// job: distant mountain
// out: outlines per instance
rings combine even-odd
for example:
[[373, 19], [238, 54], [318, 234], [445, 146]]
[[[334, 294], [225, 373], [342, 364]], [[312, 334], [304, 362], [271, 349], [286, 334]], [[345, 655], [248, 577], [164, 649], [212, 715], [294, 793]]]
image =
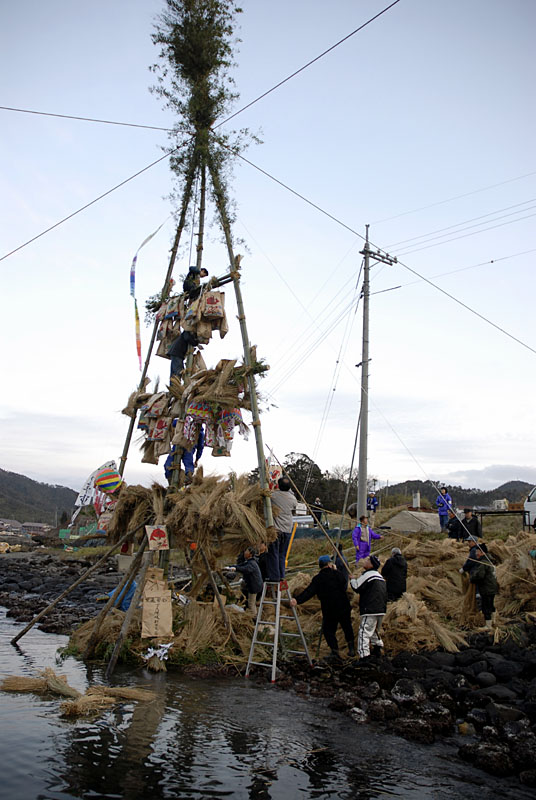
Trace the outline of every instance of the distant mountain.
[[28, 521], [55, 524], [56, 514], [58, 523], [65, 514], [70, 519], [77, 493], [68, 487], [55, 486], [35, 481], [25, 476], [0, 469], [0, 518], [7, 519], [16, 519], [22, 523]]
[[[525, 500], [530, 491], [534, 488], [533, 484], [516, 480], [507, 482], [492, 490], [486, 491], [475, 488], [467, 489], [460, 486], [447, 485], [447, 489], [452, 498], [455, 505], [459, 507], [468, 506], [479, 506], [486, 507], [491, 506], [494, 500], [506, 498], [510, 502], [517, 502]], [[389, 486], [388, 495], [411, 495], [417, 491], [434, 506], [437, 495], [437, 490], [431, 481], [414, 480], [403, 482]], [[385, 495], [385, 488], [382, 488], [378, 494]]]

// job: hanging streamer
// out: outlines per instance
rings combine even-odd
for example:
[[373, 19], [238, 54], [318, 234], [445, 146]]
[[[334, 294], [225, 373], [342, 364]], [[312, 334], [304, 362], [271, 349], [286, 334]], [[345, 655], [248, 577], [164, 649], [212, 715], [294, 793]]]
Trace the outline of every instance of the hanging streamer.
[[142, 370], [141, 343], [141, 339], [140, 322], [137, 301], [135, 295], [135, 280], [137, 260], [139, 251], [159, 232], [169, 217], [167, 217], [165, 221], [151, 234], [145, 238], [138, 248], [131, 263], [130, 274], [130, 296], [134, 299], [135, 307], [135, 321], [136, 347], [139, 361], [140, 371]]

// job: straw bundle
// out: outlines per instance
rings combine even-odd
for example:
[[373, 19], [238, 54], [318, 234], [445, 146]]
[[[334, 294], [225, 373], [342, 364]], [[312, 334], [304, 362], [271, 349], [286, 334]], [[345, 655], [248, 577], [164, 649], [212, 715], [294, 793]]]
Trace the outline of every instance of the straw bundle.
[[458, 652], [458, 645], [466, 644], [466, 640], [461, 634], [447, 628], [440, 620], [437, 614], [427, 608], [426, 604], [407, 591], [397, 602], [390, 605], [384, 618], [383, 625], [386, 646], [390, 654], [395, 654], [402, 651], [416, 652], [420, 650], [436, 650], [439, 646], [449, 652]]
[[148, 702], [155, 699], [154, 693], [147, 690], [134, 687], [114, 687], [96, 686], [88, 688], [84, 695], [80, 695], [77, 699], [63, 702], [60, 706], [61, 713], [65, 716], [82, 716], [95, 713], [110, 707], [123, 700], [134, 702]]
[[[115, 644], [119, 635], [124, 619], [125, 613], [116, 608], [112, 608], [107, 614], [102, 622], [99, 632], [99, 643], [104, 645], [111, 644]], [[69, 646], [75, 647], [78, 652], [83, 653], [86, 649], [93, 630], [95, 619], [91, 619], [84, 623], [71, 634], [69, 642]], [[137, 610], [134, 614], [129, 634], [131, 636], [139, 636], [141, 629], [141, 611]]]
[[31, 692], [39, 694], [48, 693], [58, 694], [67, 697], [76, 698], [80, 696], [79, 692], [68, 684], [65, 675], [57, 675], [51, 668], [47, 668], [36, 677], [14, 676], [9, 676], [4, 679], [0, 685], [0, 689], [4, 691], [17, 692]]
[[[116, 541], [129, 529], [133, 530], [140, 524], [150, 524], [154, 518], [153, 507], [153, 494], [151, 489], [138, 485], [123, 485], [107, 531], [110, 544]], [[141, 535], [145, 535], [143, 530]], [[141, 538], [139, 533], [137, 538]]]

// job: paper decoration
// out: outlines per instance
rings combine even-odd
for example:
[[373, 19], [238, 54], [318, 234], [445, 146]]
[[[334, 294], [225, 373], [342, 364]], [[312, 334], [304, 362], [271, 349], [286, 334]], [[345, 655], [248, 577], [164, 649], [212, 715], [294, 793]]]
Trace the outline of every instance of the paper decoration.
[[165, 525], [157, 526], [150, 526], [146, 525], [145, 528], [148, 539], [148, 544], [149, 550], [169, 550], [169, 542], [167, 533], [167, 529]]
[[144, 239], [138, 248], [132, 261], [130, 271], [130, 296], [134, 299], [135, 313], [136, 346], [139, 362], [140, 372], [142, 369], [141, 346], [140, 323], [137, 302], [135, 295], [135, 281], [137, 260], [139, 251], [159, 232], [169, 217], [154, 231], [154, 232]]

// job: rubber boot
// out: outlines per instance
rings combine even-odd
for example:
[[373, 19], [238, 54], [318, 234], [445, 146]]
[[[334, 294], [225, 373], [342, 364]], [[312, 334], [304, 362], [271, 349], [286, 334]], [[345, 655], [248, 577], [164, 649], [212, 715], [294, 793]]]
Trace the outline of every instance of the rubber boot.
[[355, 656], [355, 650], [354, 643], [349, 643], [348, 646], [348, 655], [350, 658], [354, 658]]

